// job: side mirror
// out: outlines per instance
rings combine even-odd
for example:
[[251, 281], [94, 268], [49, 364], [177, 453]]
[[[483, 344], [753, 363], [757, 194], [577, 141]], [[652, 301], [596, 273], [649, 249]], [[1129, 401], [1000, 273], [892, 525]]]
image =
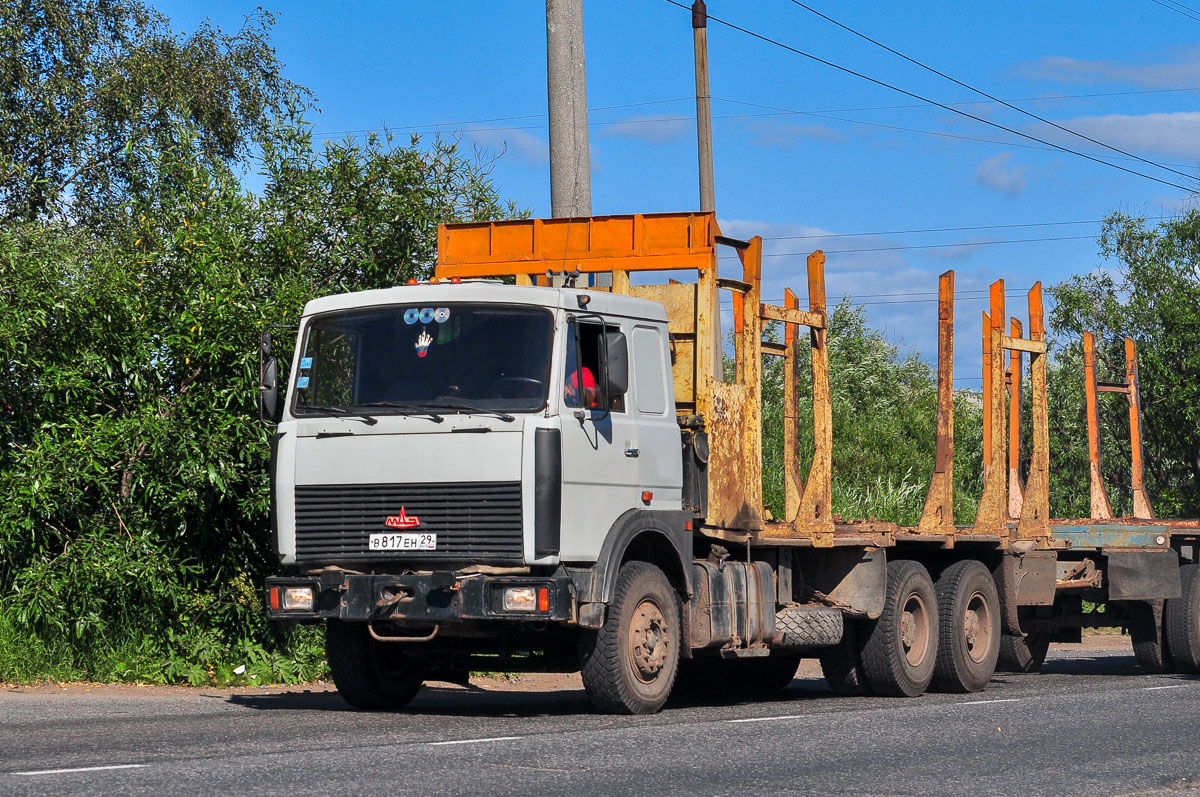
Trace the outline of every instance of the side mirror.
[[618, 331], [607, 331], [603, 337], [600, 361], [605, 394], [607, 398], [624, 394], [628, 387], [628, 355], [626, 338], [624, 334]]
[[260, 339], [259, 362], [260, 379], [258, 389], [258, 399], [260, 420], [265, 423], [274, 423], [278, 401], [278, 366], [277, 361], [272, 352], [272, 338], [270, 332], [264, 331]]

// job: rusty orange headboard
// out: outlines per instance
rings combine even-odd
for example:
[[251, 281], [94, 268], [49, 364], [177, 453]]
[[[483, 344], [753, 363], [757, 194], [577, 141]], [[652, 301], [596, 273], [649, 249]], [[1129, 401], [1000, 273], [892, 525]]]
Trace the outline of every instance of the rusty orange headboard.
[[544, 274], [548, 269], [556, 272], [577, 270], [584, 272], [667, 270], [705, 270], [714, 266], [714, 238], [718, 233], [714, 213], [687, 212], [465, 223], [439, 226], [436, 277], [489, 277]]

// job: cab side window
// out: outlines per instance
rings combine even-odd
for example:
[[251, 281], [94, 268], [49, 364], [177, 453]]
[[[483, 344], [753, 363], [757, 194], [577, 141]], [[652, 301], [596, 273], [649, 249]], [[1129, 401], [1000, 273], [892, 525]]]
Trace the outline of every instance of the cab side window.
[[[563, 389], [564, 405], [570, 408], [604, 409], [600, 382], [601, 370], [600, 366], [603, 347], [603, 325], [588, 321], [581, 322], [571, 321], [568, 325], [565, 377]], [[623, 412], [625, 408], [625, 395], [608, 396], [608, 409], [614, 412]], [[609, 325], [610, 332], [615, 328]]]

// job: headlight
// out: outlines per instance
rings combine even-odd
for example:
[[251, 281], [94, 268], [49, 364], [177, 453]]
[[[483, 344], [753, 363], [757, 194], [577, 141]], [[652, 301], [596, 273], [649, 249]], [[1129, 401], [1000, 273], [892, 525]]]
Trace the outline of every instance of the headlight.
[[313, 587], [287, 587], [283, 593], [282, 609], [287, 610], [307, 610], [311, 611], [313, 607]]
[[534, 587], [509, 587], [504, 590], [503, 597], [503, 606], [506, 611], [516, 611], [531, 612], [536, 610], [537, 604], [536, 591]]

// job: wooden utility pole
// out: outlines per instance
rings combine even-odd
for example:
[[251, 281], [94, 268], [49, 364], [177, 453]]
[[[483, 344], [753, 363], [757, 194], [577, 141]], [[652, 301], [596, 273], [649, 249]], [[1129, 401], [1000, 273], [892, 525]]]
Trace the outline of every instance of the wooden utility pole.
[[714, 184], [711, 116], [706, 27], [706, 5], [704, 0], [694, 0], [692, 7], [692, 24], [694, 36], [696, 99], [700, 208], [703, 211], [715, 211], [715, 189]]

